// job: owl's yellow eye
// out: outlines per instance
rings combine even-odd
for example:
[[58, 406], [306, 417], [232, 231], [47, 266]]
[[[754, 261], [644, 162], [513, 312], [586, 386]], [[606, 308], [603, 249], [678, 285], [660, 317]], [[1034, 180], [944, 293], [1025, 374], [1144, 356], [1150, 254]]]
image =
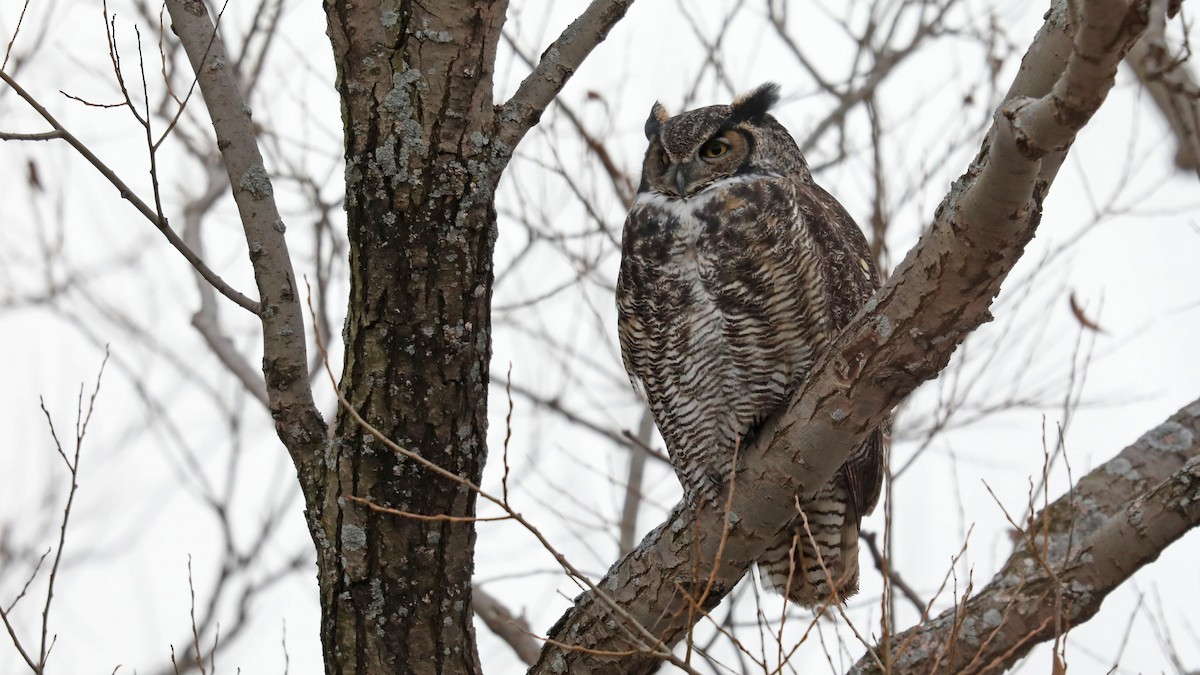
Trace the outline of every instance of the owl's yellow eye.
[[716, 159], [727, 153], [732, 145], [728, 141], [722, 138], [717, 138], [710, 141], [703, 146], [700, 151], [701, 157], [705, 159]]

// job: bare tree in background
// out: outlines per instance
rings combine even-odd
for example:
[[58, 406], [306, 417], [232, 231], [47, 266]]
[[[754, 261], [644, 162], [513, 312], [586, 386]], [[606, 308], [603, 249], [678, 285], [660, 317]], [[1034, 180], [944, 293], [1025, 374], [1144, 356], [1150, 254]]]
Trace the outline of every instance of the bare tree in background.
[[[240, 387], [232, 397], [178, 345], [158, 343], [137, 312], [89, 292], [89, 270], [59, 270], [62, 223], [31, 247], [46, 272], [45, 284], [9, 283], [4, 307], [43, 306], [102, 344], [106, 340], [77, 312], [81, 304], [161, 356], [223, 418], [232, 440], [224, 475], [211, 479], [197, 441], [177, 432], [154, 393], [139, 388], [138, 364], [113, 356], [169, 435], [181, 469], [219, 523], [225, 556], [175, 668], [206, 670], [205, 654], [239, 636], [255, 596], [309, 561], [311, 546], [271, 558], [264, 553], [284, 512], [302, 499], [318, 569], [323, 657], [327, 673], [480, 672], [474, 613], [530, 663], [537, 645], [513, 611], [472, 583], [480, 518], [514, 521], [547, 549], [583, 594], [552, 629], [531, 672], [651, 672], [666, 661], [689, 673], [719, 662], [693, 626], [708, 621], [746, 672], [771, 672], [788, 660], [781, 644], [775, 665], [737, 640], [732, 608], [721, 622], [713, 610], [737, 585], [769, 536], [794, 517], [794, 494], [810, 494], [828, 478], [858, 439], [922, 383], [938, 375], [970, 332], [989, 318], [993, 299], [1038, 226], [1042, 205], [1077, 134], [1105, 100], [1126, 54], [1171, 120], [1181, 166], [1194, 166], [1196, 90], [1164, 35], [1177, 2], [1053, 3], [1008, 92], [983, 106], [996, 112], [960, 131], [983, 146], [936, 210], [923, 214], [931, 225], [906, 257], [889, 248], [890, 222], [925, 183], [887, 173], [880, 92], [899, 67], [945, 37], [968, 32], [950, 18], [959, 3], [860, 3], [867, 21], [847, 24], [859, 46], [848, 75], [831, 77], [791, 34], [799, 7], [783, 2], [755, 3], [756, 20], [793, 55], [800, 74], [829, 105], [802, 146], [818, 171], [862, 155], [851, 119], [865, 114], [874, 184], [864, 224], [886, 269], [903, 258], [887, 284], [825, 355], [809, 384], [744, 456], [726, 513], [695, 517], [681, 506], [662, 505], [663, 523], [635, 545], [647, 470], [664, 470], [646, 415], [634, 430], [605, 414], [613, 400], [633, 401], [613, 354], [587, 355], [522, 312], [562, 293], [577, 293], [583, 307], [607, 302], [619, 213], [632, 200], [635, 165], [593, 128], [596, 110], [616, 103], [597, 92], [558, 103], [538, 153], [516, 153], [570, 78], [625, 14], [632, 1], [595, 0], [549, 44], [527, 44], [519, 29], [535, 21], [505, 3], [325, 3], [343, 122], [344, 195], [334, 179], [339, 164], [297, 162], [282, 120], [264, 126], [249, 115], [277, 46], [285, 3], [263, 2], [235, 29], [221, 11], [198, 0], [167, 0], [165, 10], [135, 2], [142, 50], [121, 51], [116, 20], [105, 10], [109, 81], [115, 72], [117, 100], [50, 100], [51, 85], [25, 80], [43, 36], [27, 28], [15, 35], [1, 72], [0, 104], [33, 108], [44, 122], [40, 131], [0, 130], [6, 140], [65, 142], [101, 172], [194, 269], [198, 307], [190, 320], [204, 349]], [[868, 653], [854, 669], [899, 672], [1003, 671], [1039, 642], [1056, 639], [1091, 616], [1109, 592], [1199, 522], [1200, 402], [1189, 405], [1079, 483], [1067, 497], [1013, 522], [1018, 546], [1003, 572], [989, 585], [905, 633], [884, 630], [859, 636]], [[509, 470], [508, 446], [490, 448], [504, 478], [481, 491], [488, 450], [489, 394], [504, 388], [506, 402], [525, 401], [618, 448], [628, 462], [613, 536], [623, 556], [603, 577], [571, 563], [508, 499], [527, 476]], [[298, 481], [283, 473], [248, 546], [234, 511], [249, 401], [268, 410]], [[53, 112], [66, 105], [113, 105], [143, 128], [152, 181], [128, 184]], [[587, 406], [491, 371], [494, 331], [504, 329], [544, 345], [545, 366], [581, 379], [586, 369], [618, 393]], [[577, 232], [551, 221], [522, 182], [500, 187], [513, 160], [543, 164], [565, 184], [588, 224]], [[749, 14], [750, 2], [732, 3], [714, 35], [681, 2], [680, 13], [707, 55], [684, 105], [707, 86], [731, 95], [747, 87], [727, 73], [722, 29]], [[577, 274], [561, 284], [525, 289], [529, 299], [494, 303], [494, 290], [514, 271], [536, 263], [538, 247], [551, 247]], [[333, 406], [324, 370], [339, 363], [306, 341], [306, 334], [336, 341], [335, 290], [348, 293], [336, 418], [327, 424], [313, 395]], [[162, 186], [165, 152], [182, 152], [199, 175], [173, 202]], [[493, 103], [502, 43], [530, 73], [503, 103]], [[497, 267], [497, 220], [523, 226], [527, 244]], [[912, 436], [936, 434], [964, 411], [953, 394], [937, 416], [911, 421]], [[217, 236], [217, 204], [232, 194], [246, 244], [235, 249], [228, 230]], [[1010, 51], [1000, 32], [980, 28], [971, 35], [996, 62], [984, 72], [993, 79]], [[62, 190], [34, 153], [27, 162], [26, 191]], [[213, 261], [249, 254], [256, 292], [237, 289], [250, 281]], [[591, 180], [584, 180], [562, 143], [588, 152]], [[524, 487], [549, 502], [572, 497], [568, 488]], [[233, 625], [215, 626], [223, 602], [239, 606]], [[293, 267], [312, 270], [312, 304]], [[758, 612], [757, 631], [778, 625]], [[338, 231], [339, 207], [346, 210], [345, 240]], [[107, 264], [147, 265], [137, 256]], [[893, 574], [886, 597], [904, 587]], [[585, 329], [603, 322], [589, 310]]]

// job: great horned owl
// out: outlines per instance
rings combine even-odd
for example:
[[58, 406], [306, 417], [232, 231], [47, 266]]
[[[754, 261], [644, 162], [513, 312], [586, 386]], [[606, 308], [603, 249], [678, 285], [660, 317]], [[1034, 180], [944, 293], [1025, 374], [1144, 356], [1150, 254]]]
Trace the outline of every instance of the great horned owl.
[[[745, 441], [768, 415], [783, 408], [808, 376], [814, 361], [880, 283], [865, 237], [842, 206], [815, 182], [792, 136], [767, 112], [778, 99], [778, 85], [769, 83], [727, 105], [713, 105], [672, 117], [656, 102], [644, 129], [649, 143], [637, 198], [625, 222], [617, 297], [620, 341], [624, 363], [633, 383], [646, 397], [692, 508], [714, 503], [729, 475], [735, 444]], [[841, 599], [858, 590], [858, 524], [878, 500], [885, 458], [881, 432], [875, 429], [804, 509], [813, 537], [807, 537], [798, 518], [757, 562], [764, 583], [802, 605], [813, 608], [829, 600], [831, 577]], [[789, 586], [790, 560], [795, 564]]]

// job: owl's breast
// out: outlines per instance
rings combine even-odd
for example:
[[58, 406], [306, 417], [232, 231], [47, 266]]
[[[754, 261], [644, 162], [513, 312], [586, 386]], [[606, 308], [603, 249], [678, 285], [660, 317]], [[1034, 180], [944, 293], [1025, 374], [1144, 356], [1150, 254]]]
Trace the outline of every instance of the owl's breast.
[[623, 356], [634, 381], [642, 386], [672, 454], [729, 452], [735, 439], [784, 400], [807, 371], [824, 335], [819, 304], [811, 298], [805, 275], [811, 271], [799, 237], [792, 236], [799, 224], [791, 220], [765, 220], [761, 197], [776, 201], [761, 185], [753, 190], [713, 190], [704, 199], [674, 200], [643, 194], [626, 222], [617, 300]]
[[672, 199], [652, 194], [639, 197], [626, 222], [622, 240], [623, 256], [626, 261], [636, 261], [642, 265], [666, 267], [690, 245], [694, 245], [697, 233], [697, 222], [694, 217], [695, 205], [684, 200]]

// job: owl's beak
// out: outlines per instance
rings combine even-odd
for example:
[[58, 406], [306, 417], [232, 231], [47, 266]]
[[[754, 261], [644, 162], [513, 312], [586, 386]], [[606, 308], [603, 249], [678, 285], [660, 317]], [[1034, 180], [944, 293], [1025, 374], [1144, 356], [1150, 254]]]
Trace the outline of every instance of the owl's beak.
[[686, 199], [700, 187], [700, 182], [695, 174], [699, 173], [694, 162], [686, 162], [678, 164], [672, 164], [665, 173], [660, 184], [663, 190], [680, 199]]

